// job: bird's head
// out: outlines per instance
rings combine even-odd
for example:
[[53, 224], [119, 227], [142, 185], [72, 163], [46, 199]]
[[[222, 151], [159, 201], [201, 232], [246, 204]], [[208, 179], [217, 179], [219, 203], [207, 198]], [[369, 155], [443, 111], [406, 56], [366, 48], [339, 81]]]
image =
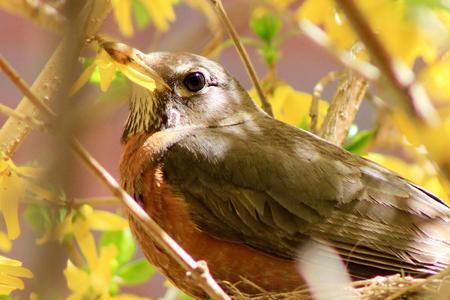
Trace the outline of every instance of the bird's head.
[[188, 53], [154, 52], [144, 56], [143, 60], [160, 78], [165, 83], [157, 85], [156, 89], [152, 92], [140, 86], [133, 86], [130, 101], [130, 114], [126, 123], [122, 139], [124, 143], [130, 136], [140, 133], [151, 133], [169, 128], [185, 126], [218, 126], [229, 125], [251, 119], [262, 115], [262, 110], [257, 107], [247, 93], [235, 79], [225, 71], [221, 65], [204, 57]]

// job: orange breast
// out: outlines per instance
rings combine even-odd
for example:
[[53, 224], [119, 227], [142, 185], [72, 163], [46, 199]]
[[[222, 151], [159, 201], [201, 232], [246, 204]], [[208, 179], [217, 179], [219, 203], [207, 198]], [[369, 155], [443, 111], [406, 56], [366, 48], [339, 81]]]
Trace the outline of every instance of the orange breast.
[[[281, 259], [239, 243], [234, 243], [217, 239], [199, 230], [191, 219], [188, 204], [182, 199], [176, 197], [172, 192], [171, 188], [164, 180], [160, 165], [148, 167], [142, 175], [138, 175], [142, 170], [140, 162], [146, 155], [138, 152], [143, 138], [129, 143], [122, 158], [121, 169], [122, 181], [128, 192], [135, 194], [135, 176], [140, 176], [141, 187], [140, 187], [144, 202], [144, 208], [151, 217], [195, 259], [206, 261], [213, 276], [220, 281], [227, 281], [233, 284], [240, 282], [244, 278], [265, 290], [281, 292], [292, 290], [300, 286], [302, 281], [297, 269], [295, 262]], [[186, 272], [157, 245], [150, 236], [147, 236], [134, 219], [130, 217], [130, 224], [147, 258], [168, 278], [176, 285], [190, 295], [200, 298], [206, 298], [204, 292], [186, 276]], [[238, 286], [243, 293], [254, 293], [259, 291], [246, 283]]]
[[[229, 242], [217, 239], [198, 229], [190, 218], [188, 206], [183, 200], [173, 196], [169, 186], [163, 181], [160, 170], [145, 173], [143, 182], [148, 183], [153, 182], [144, 187], [145, 210], [162, 226], [164, 230], [180, 244], [194, 259], [206, 261], [213, 276], [221, 281], [227, 281], [234, 284], [245, 278], [263, 289], [267, 291], [288, 291], [300, 286], [302, 281], [297, 271], [295, 262], [290, 261], [271, 256], [243, 244]], [[176, 285], [190, 294], [202, 298], [206, 295], [191, 282], [182, 268], [159, 248], [149, 237], [132, 222], [132, 227], [148, 259]], [[240, 286], [241, 292], [254, 293], [258, 291], [246, 284]]]

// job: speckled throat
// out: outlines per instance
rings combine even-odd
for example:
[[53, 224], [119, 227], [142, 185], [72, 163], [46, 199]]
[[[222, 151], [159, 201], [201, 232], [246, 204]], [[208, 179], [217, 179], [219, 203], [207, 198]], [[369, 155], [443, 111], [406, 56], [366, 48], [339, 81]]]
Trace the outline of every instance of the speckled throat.
[[139, 133], [146, 133], [159, 131], [163, 128], [166, 119], [164, 110], [161, 99], [156, 92], [151, 92], [145, 88], [137, 87], [133, 87], [130, 99], [130, 113], [126, 122], [121, 139], [122, 143], [125, 143], [129, 137]]

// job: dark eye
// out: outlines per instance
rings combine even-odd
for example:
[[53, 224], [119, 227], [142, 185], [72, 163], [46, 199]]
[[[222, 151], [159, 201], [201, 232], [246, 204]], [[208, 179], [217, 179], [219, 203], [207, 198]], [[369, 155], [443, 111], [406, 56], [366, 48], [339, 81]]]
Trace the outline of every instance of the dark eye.
[[192, 92], [197, 92], [201, 90], [206, 84], [205, 76], [200, 72], [194, 72], [189, 74], [185, 77], [185, 78], [183, 82], [187, 89]]

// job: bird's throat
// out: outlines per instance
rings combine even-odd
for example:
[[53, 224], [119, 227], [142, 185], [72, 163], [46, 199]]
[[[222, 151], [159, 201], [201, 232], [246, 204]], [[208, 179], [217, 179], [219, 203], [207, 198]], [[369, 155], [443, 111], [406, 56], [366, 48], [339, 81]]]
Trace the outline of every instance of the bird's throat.
[[126, 122], [121, 140], [124, 144], [131, 136], [142, 133], [150, 133], [159, 131], [164, 127], [165, 119], [165, 113], [158, 95], [147, 90], [139, 88], [139, 90], [133, 89], [130, 101], [130, 113]]

